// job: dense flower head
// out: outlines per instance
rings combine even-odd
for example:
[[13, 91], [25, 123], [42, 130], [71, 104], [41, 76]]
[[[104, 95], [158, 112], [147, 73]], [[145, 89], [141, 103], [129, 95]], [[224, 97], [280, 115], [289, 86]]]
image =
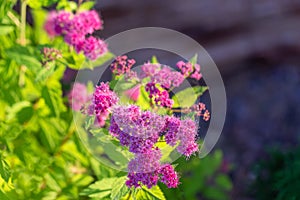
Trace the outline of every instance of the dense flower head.
[[[85, 56], [89, 58], [90, 60], [94, 60], [98, 58], [100, 56], [106, 53], [107, 51], [107, 45], [103, 40], [95, 38], [96, 37], [91, 36], [84, 40], [84, 41], [82, 45], [82, 51], [84, 52]], [[77, 51], [80, 50], [80, 47], [77, 46]]]
[[166, 66], [164, 66], [164, 67], [151, 77], [152, 82], [157, 83], [158, 83], [164, 88], [168, 89], [172, 87], [178, 87], [184, 80], [184, 76], [180, 73], [176, 71], [171, 70], [171, 68]]
[[153, 64], [149, 62], [145, 63], [145, 64], [141, 66], [141, 72], [140, 76], [141, 78], [150, 77], [154, 76], [160, 69], [160, 64]]
[[103, 40], [94, 38], [94, 37], [88, 35], [92, 34], [96, 30], [103, 29], [103, 22], [96, 11], [92, 10], [93, 11], [85, 11], [74, 14], [66, 11], [52, 12], [49, 14], [44, 27], [47, 33], [52, 37], [60, 35], [64, 37], [64, 41], [68, 44], [74, 47], [77, 53], [83, 52], [85, 56], [91, 60], [95, 60], [102, 55], [107, 52], [107, 44]]
[[177, 134], [177, 138], [180, 142], [177, 148], [177, 151], [182, 154], [188, 157], [189, 157], [193, 154], [198, 151], [198, 145], [195, 140], [197, 133], [197, 127], [195, 121], [194, 121], [190, 119], [184, 119], [186, 120], [182, 120], [179, 128]]
[[193, 78], [197, 80], [200, 80], [202, 78], [202, 74], [200, 72], [200, 65], [198, 64], [193, 64], [190, 62], [179, 61], [177, 64], [177, 66], [180, 70], [181, 72], [184, 76], [185, 77], [189, 77]]
[[166, 164], [160, 167], [159, 173], [161, 174], [160, 181], [165, 184], [168, 188], [176, 188], [178, 186], [179, 182], [179, 178], [176, 171], [174, 170], [173, 166], [169, 164]]
[[75, 82], [72, 88], [72, 89], [68, 95], [69, 102], [73, 110], [77, 111], [81, 111], [80, 110], [84, 104], [88, 102], [89, 98], [89, 97], [86, 86], [83, 84]]
[[72, 21], [73, 14], [69, 12], [65, 11], [61, 11], [57, 13], [54, 24], [54, 29], [56, 33], [56, 35], [65, 34], [69, 31], [69, 28]]
[[155, 137], [154, 138], [158, 137], [158, 133], [162, 130], [164, 126], [164, 122], [163, 118], [159, 115], [156, 114], [149, 111], [141, 111], [138, 106], [132, 105], [128, 106], [116, 106], [113, 108], [113, 112], [112, 117], [116, 124], [118, 125], [119, 129], [128, 134], [135, 137], [140, 138], [146, 139]]
[[131, 173], [135, 172], [136, 173], [147, 173], [151, 172], [158, 171], [160, 167], [160, 161], [159, 161], [162, 155], [160, 149], [156, 147], [144, 153], [136, 153], [134, 159], [131, 160], [128, 165], [128, 171]]
[[99, 30], [103, 28], [103, 22], [99, 17], [98, 13], [94, 10], [90, 10], [92, 11], [87, 11], [81, 12], [74, 16], [69, 26], [69, 29], [76, 32], [80, 33], [83, 35], [92, 34], [95, 30]]
[[145, 153], [141, 153], [135, 154], [135, 158], [130, 161], [128, 165], [128, 179], [125, 184], [129, 187], [133, 187], [131, 186], [137, 187], [141, 186], [141, 184], [145, 185], [149, 188], [157, 184], [158, 180], [159, 180], [159, 176], [158, 172], [159, 172], [161, 166], [159, 161], [161, 157], [162, 156], [160, 150], [157, 148], [153, 148], [155, 149], [150, 150]]
[[165, 125], [164, 129], [165, 139], [166, 143], [170, 145], [171, 146], [175, 146], [177, 142], [177, 133], [181, 123], [180, 119], [176, 117], [171, 116], [167, 116], [165, 119]]
[[117, 75], [120, 75], [125, 74], [130, 72], [132, 67], [136, 62], [134, 59], [127, 59], [129, 58], [125, 55], [121, 56], [116, 57], [115, 61], [112, 63], [110, 67], [112, 72]]
[[93, 92], [92, 103], [89, 108], [89, 113], [90, 115], [95, 114], [96, 116], [96, 118], [100, 126], [103, 126], [105, 123], [105, 121], [109, 114], [109, 109], [113, 106], [118, 102], [118, 98], [116, 94], [112, 91], [109, 88], [109, 87], [108, 83], [105, 83], [101, 82], [100, 85], [96, 86], [96, 87], [94, 94]]
[[170, 99], [168, 91], [164, 90], [165, 89], [160, 90], [156, 85], [154, 82], [150, 82], [146, 84], [145, 89], [149, 94], [149, 98], [154, 101], [155, 104], [159, 106], [171, 108], [173, 105], [174, 101], [171, 99]]

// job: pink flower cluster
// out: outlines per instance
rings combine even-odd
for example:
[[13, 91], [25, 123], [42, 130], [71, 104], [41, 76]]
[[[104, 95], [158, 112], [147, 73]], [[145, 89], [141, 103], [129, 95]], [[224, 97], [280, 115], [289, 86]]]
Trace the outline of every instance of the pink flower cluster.
[[77, 53], [83, 52], [88, 59], [95, 60], [100, 56], [107, 52], [107, 44], [102, 40], [88, 35], [92, 34], [95, 30], [99, 30], [103, 28], [103, 21], [99, 17], [96, 11], [92, 10], [93, 11], [86, 11], [75, 14], [66, 11], [50, 12], [44, 26], [44, 28], [51, 37], [63, 35], [65, 42], [74, 47]]
[[193, 154], [198, 151], [198, 146], [196, 142], [195, 143], [197, 132], [197, 126], [195, 122], [195, 121], [188, 119], [183, 120], [179, 120], [178, 118], [172, 116], [169, 116], [165, 117], [165, 125], [163, 133], [165, 136], [165, 142], [171, 146], [175, 146], [178, 142], [177, 151], [180, 153], [188, 157], [189, 157]]
[[112, 63], [110, 67], [112, 72], [116, 75], [120, 75], [133, 72], [131, 70], [132, 66], [137, 62], [133, 59], [127, 59], [129, 58], [125, 55], [121, 56], [116, 57], [115, 61]]
[[171, 108], [174, 102], [171, 98], [170, 100], [168, 89], [180, 86], [180, 85], [184, 80], [184, 76], [180, 73], [171, 69], [170, 67], [166, 66], [162, 66], [161, 64], [157, 64], [145, 63], [141, 68], [142, 72], [140, 76], [142, 78], [150, 77], [150, 82], [147, 83], [145, 89], [149, 94], [149, 97], [155, 104], [159, 106]]
[[191, 107], [191, 111], [195, 112], [197, 116], [201, 116], [202, 117], [204, 121], [208, 121], [210, 118], [210, 112], [206, 109], [206, 105], [203, 103], [199, 103], [197, 104], [196, 104]]
[[177, 64], [177, 66], [180, 70], [183, 75], [183, 76], [187, 78], [188, 77], [193, 78], [197, 80], [200, 80], [202, 78], [202, 74], [200, 72], [200, 65], [198, 64], [193, 64], [190, 62], [179, 61]]
[[78, 111], [80, 111], [83, 107], [83, 105], [87, 103], [89, 99], [89, 97], [86, 86], [83, 84], [75, 82], [69, 94], [68, 95], [68, 99], [71, 106], [73, 110]]
[[164, 127], [164, 122], [162, 117], [153, 113], [149, 111], [142, 112], [139, 107], [134, 105], [128, 106], [115, 106], [113, 109], [113, 113], [111, 118], [110, 133], [115, 137], [119, 139], [121, 144], [125, 146], [129, 147], [129, 151], [133, 153], [144, 153], [152, 149], [154, 145], [157, 141], [159, 137], [159, 133]]
[[128, 166], [128, 179], [126, 183], [128, 187], [138, 187], [142, 184], [150, 188], [154, 185], [156, 185], [159, 180], [164, 183], [169, 187], [177, 187], [178, 183], [179, 183], [177, 174], [171, 165], [167, 164], [160, 164], [161, 152], [155, 145], [157, 143], [160, 136], [164, 136], [166, 143], [173, 147], [178, 143], [177, 151], [188, 157], [198, 151], [198, 146], [195, 140], [196, 138], [197, 130], [196, 123], [191, 119], [181, 120], [172, 116], [166, 116], [164, 117], [148, 111], [141, 111], [139, 107], [134, 105], [124, 106], [118, 106], [113, 106], [111, 121], [109, 131], [111, 135], [119, 140], [121, 145], [128, 147], [130, 152], [135, 153], [135, 158], [131, 160]]
[[135, 154], [135, 158], [130, 161], [128, 165], [128, 179], [125, 184], [129, 187], [140, 187], [141, 185], [145, 185], [149, 188], [156, 185], [159, 180], [170, 188], [174, 188], [178, 186], [179, 182], [179, 178], [176, 171], [174, 169], [170, 164], [160, 164], [159, 160], [161, 157], [161, 153], [158, 148], [154, 148], [154, 149], [145, 153], [139, 154]]
[[172, 108], [174, 101], [171, 99], [170, 99], [168, 91], [164, 90], [160, 90], [156, 85], [156, 84], [152, 82], [148, 82], [150, 83], [147, 83], [145, 89], [149, 94], [149, 98], [154, 101], [155, 104], [159, 106], [165, 107]]
[[105, 125], [105, 121], [108, 117], [110, 113], [109, 109], [113, 106], [118, 103], [118, 98], [116, 94], [112, 91], [109, 88], [109, 87], [108, 83], [105, 83], [101, 82], [100, 85], [96, 86], [95, 92], [93, 94], [92, 101], [88, 109], [89, 116], [90, 115], [95, 115], [96, 117], [96, 121], [100, 127]]

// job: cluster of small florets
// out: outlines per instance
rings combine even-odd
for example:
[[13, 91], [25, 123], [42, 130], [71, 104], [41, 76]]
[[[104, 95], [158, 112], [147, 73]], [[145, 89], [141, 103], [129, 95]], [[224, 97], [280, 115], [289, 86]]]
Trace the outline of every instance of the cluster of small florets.
[[89, 100], [89, 95], [86, 87], [84, 84], [76, 82], [73, 86], [69, 94], [68, 93], [68, 98], [69, 102], [71, 105], [72, 109], [76, 111], [80, 111], [83, 107]]
[[162, 117], [153, 113], [149, 111], [142, 112], [138, 106], [133, 105], [129, 106], [114, 106], [111, 119], [110, 129], [110, 133], [115, 137], [117, 137], [122, 145], [129, 147], [129, 151], [133, 153], [144, 153], [152, 149], [154, 145], [157, 141], [159, 137], [159, 132], [164, 128], [164, 122]]
[[137, 62], [133, 59], [127, 59], [129, 58], [125, 55], [122, 56], [120, 56], [116, 57], [115, 61], [111, 64], [111, 71], [116, 75], [120, 75], [130, 73], [132, 74], [133, 71], [131, 71], [132, 66]]
[[109, 89], [109, 87], [108, 83], [105, 83], [101, 82], [100, 85], [96, 86], [95, 90], [92, 97], [92, 101], [88, 109], [88, 114], [91, 115], [95, 115], [96, 117], [96, 121], [99, 126], [103, 126], [105, 125], [105, 121], [108, 117], [110, 113], [110, 108], [115, 105], [116, 105], [118, 101], [118, 97], [117, 96], [114, 92]]
[[74, 47], [77, 53], [83, 52], [88, 59], [95, 60], [100, 56], [107, 52], [107, 44], [102, 40], [89, 35], [93, 33], [95, 30], [99, 30], [103, 28], [103, 22], [96, 11], [92, 10], [93, 11], [85, 11], [75, 14], [66, 11], [62, 11], [56, 12], [54, 11], [49, 13], [48, 17], [44, 26], [45, 30], [51, 37], [58, 36], [63, 36], [66, 43]]
[[44, 57], [45, 61], [45, 62], [49, 62], [53, 61], [62, 57], [62, 54], [60, 50], [53, 48], [45, 47], [42, 49], [42, 53]]
[[184, 80], [184, 76], [180, 73], [171, 69], [170, 67], [157, 64], [145, 63], [141, 68], [142, 72], [140, 76], [143, 78], [148, 77], [150, 77], [150, 82], [147, 83], [145, 89], [149, 94], [149, 98], [157, 105], [159, 106], [171, 108], [175, 102], [170, 98], [169, 94], [168, 89], [178, 87]]
[[191, 107], [191, 111], [195, 112], [197, 116], [198, 116], [202, 117], [204, 121], [208, 121], [210, 118], [210, 112], [209, 112], [207, 108], [206, 110], [206, 105], [203, 103], [199, 103], [197, 104], [196, 104]]
[[[111, 65], [112, 72], [116, 75], [125, 75], [126, 80], [131, 80], [135, 79], [140, 81], [141, 79], [148, 78], [150, 79], [148, 83], [146, 83], [145, 88], [146, 92], [148, 92], [151, 104], [163, 107], [172, 108], [174, 101], [170, 98], [169, 94], [169, 90], [180, 86], [183, 82], [185, 78], [193, 78], [197, 80], [200, 80], [202, 76], [200, 72], [200, 65], [188, 62], [178, 61], [177, 66], [180, 72], [173, 70], [168, 66], [157, 63], [153, 63], [147, 62], [141, 66], [141, 72], [138, 76], [136, 72], [131, 70], [132, 66], [137, 62], [133, 59], [128, 59], [128, 57], [124, 55], [125, 56], [118, 56], [115, 60]], [[136, 97], [136, 95], [132, 95], [129, 97]]]
[[128, 147], [129, 151], [135, 154], [134, 159], [129, 162], [128, 169], [128, 179], [126, 183], [128, 187], [138, 187], [142, 184], [150, 188], [154, 185], [156, 185], [159, 180], [164, 183], [169, 187], [177, 187], [179, 182], [177, 174], [172, 166], [168, 164], [160, 164], [161, 153], [160, 150], [155, 145], [158, 141], [159, 137], [164, 137], [167, 144], [174, 146], [178, 144], [177, 149], [178, 152], [188, 157], [198, 151], [198, 146], [195, 140], [196, 138], [197, 130], [196, 123], [192, 120], [181, 120], [178, 118], [171, 116], [161, 116], [149, 111], [141, 111], [139, 107], [135, 105], [123, 106], [118, 105], [113, 107], [109, 131], [111, 135], [119, 140], [121, 145]]
[[153, 101], [150, 102], [154, 101], [155, 105], [161, 106], [164, 107], [172, 108], [174, 101], [171, 99], [170, 99], [168, 91], [167, 91], [163, 89], [160, 90], [158, 87], [158, 84], [157, 84], [153, 82], [150, 82], [146, 84], [145, 89], [149, 94], [149, 98]]
[[200, 80], [202, 78], [202, 74], [200, 72], [200, 65], [198, 64], [193, 64], [190, 62], [179, 61], [177, 64], [177, 66], [180, 70], [182, 75], [186, 78], [188, 77], [193, 78], [197, 80]]

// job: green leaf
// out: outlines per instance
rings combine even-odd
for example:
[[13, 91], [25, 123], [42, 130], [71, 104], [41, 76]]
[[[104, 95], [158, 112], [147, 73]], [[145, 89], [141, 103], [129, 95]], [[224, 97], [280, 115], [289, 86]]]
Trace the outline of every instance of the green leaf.
[[146, 91], [144, 86], [141, 86], [140, 89], [140, 94], [138, 99], [136, 103], [139, 106], [144, 110], [146, 110], [150, 108], [151, 107], [150, 104], [150, 99], [147, 92]]
[[47, 78], [53, 74], [55, 69], [55, 63], [53, 62], [51, 62], [46, 65], [48, 65], [46, 68], [46, 66], [41, 69], [37, 74], [35, 81], [47, 80]]
[[152, 56], [151, 61], [152, 64], [159, 64], [159, 62], [156, 56]]
[[15, 61], [19, 66], [24, 65], [28, 68], [35, 71], [36, 70], [38, 70], [41, 66], [41, 64], [37, 57], [39, 53], [32, 47], [25, 47], [18, 45], [12, 47], [11, 48], [6, 50], [6, 54], [10, 59]]
[[47, 13], [45, 10], [39, 9], [33, 9], [32, 12], [34, 24], [34, 30], [33, 28], [34, 33], [34, 37], [33, 40], [38, 44], [45, 44], [50, 42], [50, 38], [44, 29], [44, 24], [47, 17]]
[[2, 157], [1, 155], [0, 158], [0, 174], [3, 179], [7, 182], [8, 182], [11, 175], [10, 170], [10, 168], [8, 164]]
[[22, 101], [13, 105], [8, 111], [8, 113], [7, 120], [11, 120], [16, 119], [18, 120], [20, 124], [22, 124], [30, 120], [31, 117], [33, 116], [34, 112], [33, 108], [31, 103], [27, 101]]
[[115, 83], [112, 84], [114, 84], [113, 91], [114, 91], [120, 94], [120, 93], [132, 88], [136, 85], [136, 83], [130, 82], [125, 80], [124, 76], [122, 76], [118, 79], [115, 79]]
[[197, 61], [198, 55], [196, 54], [188, 61], [194, 65], [198, 62]]
[[118, 178], [115, 183], [114, 183], [112, 187], [111, 196], [110, 196], [112, 200], [118, 200], [127, 195], [127, 193], [131, 190], [126, 186], [125, 182], [127, 178], [128, 177], [125, 176]]
[[142, 186], [142, 188], [141, 189], [137, 189], [135, 196], [136, 199], [140, 199], [155, 200], [165, 200], [164, 194], [163, 193], [157, 184], [156, 186], [154, 186], [150, 189], [146, 188], [148, 187]]
[[80, 69], [86, 69], [84, 68], [92, 69], [96, 67], [100, 67], [101, 66], [110, 60], [114, 57], [114, 54], [110, 53], [112, 52], [108, 52], [106, 53], [98, 58], [99, 59], [94, 60], [90, 60], [86, 59], [84, 63], [83, 61], [82, 67], [81, 65]]
[[5, 35], [13, 31], [15, 27], [15, 26], [8, 24], [0, 24], [0, 35]]
[[202, 95], [208, 88], [209, 87], [201, 86], [197, 86], [193, 87], [190, 87], [183, 90], [175, 94], [172, 98], [174, 100], [174, 104], [173, 107], [182, 107], [182, 108], [186, 107], [190, 107], [194, 104], [198, 97]]
[[80, 5], [79, 10], [79, 11], [83, 11], [90, 10], [94, 7], [95, 3], [94, 1], [87, 1], [85, 2], [84, 2]]
[[101, 180], [96, 182], [88, 187], [88, 188], [85, 189], [79, 194], [83, 196], [88, 196], [92, 198], [101, 198], [108, 197], [111, 193], [112, 186], [115, 182], [118, 179], [114, 177], [115, 178], [105, 178]]
[[59, 82], [55, 81], [51, 81], [48, 85], [51, 85], [51, 87], [45, 86], [43, 87], [42, 92], [42, 97], [44, 98], [45, 102], [50, 109], [52, 114], [52, 116], [56, 116], [56, 117], [60, 116], [60, 113], [66, 111], [66, 108], [63, 101], [62, 96], [61, 86]]
[[232, 184], [229, 178], [229, 177], [224, 174], [221, 174], [217, 176], [215, 182], [216, 180], [217, 185], [224, 189], [225, 190], [229, 191], [230, 190], [232, 189]]
[[43, 7], [47, 7], [59, 1], [60, 0], [28, 0], [28, 6], [32, 8], [37, 9]]
[[44, 146], [49, 150], [47, 151], [53, 152], [57, 148], [58, 142], [60, 138], [55, 127], [50, 123], [49, 124], [49, 119], [42, 119], [44, 120], [39, 120], [39, 124], [41, 128], [42, 131], [40, 133], [41, 142], [42, 142]]

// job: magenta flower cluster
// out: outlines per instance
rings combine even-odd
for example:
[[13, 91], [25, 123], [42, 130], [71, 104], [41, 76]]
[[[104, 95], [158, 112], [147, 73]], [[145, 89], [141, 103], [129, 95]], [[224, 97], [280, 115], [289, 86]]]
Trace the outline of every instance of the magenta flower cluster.
[[112, 72], [116, 75], [120, 75], [128, 73], [130, 73], [132, 66], [137, 62], [133, 59], [127, 59], [129, 58], [125, 55], [121, 56], [116, 57], [115, 61], [112, 63], [110, 67]]
[[89, 35], [95, 31], [103, 28], [103, 22], [96, 11], [92, 10], [93, 11], [85, 11], [75, 14], [66, 11], [50, 12], [46, 21], [44, 27], [49, 36], [53, 37], [56, 36], [63, 36], [66, 43], [74, 47], [77, 53], [83, 52], [85, 56], [91, 60], [95, 60], [102, 55], [107, 52], [107, 44], [102, 40]]
[[128, 169], [128, 179], [126, 183], [128, 187], [138, 187], [142, 184], [150, 188], [154, 185], [156, 185], [159, 180], [164, 183], [170, 188], [177, 187], [179, 180], [178, 175], [170, 164], [160, 164], [161, 154], [160, 149], [157, 148], [155, 144], [157, 143], [159, 138], [164, 136], [166, 143], [172, 146], [178, 145], [176, 150], [180, 153], [188, 157], [198, 151], [198, 146], [195, 140], [196, 138], [197, 130], [196, 123], [192, 120], [188, 119], [184, 120], [171, 116], [161, 116], [149, 111], [141, 111], [139, 107], [135, 105], [123, 106], [118, 105], [113, 107], [109, 131], [111, 135], [119, 140], [121, 145], [128, 147], [129, 151], [135, 154], [134, 159], [129, 162]]
[[95, 90], [92, 97], [92, 101], [88, 109], [88, 114], [91, 115], [95, 115], [96, 117], [96, 122], [99, 126], [103, 126], [105, 125], [105, 121], [108, 117], [110, 113], [110, 108], [112, 108], [112, 106], [116, 105], [118, 101], [118, 97], [117, 96], [114, 92], [109, 89], [109, 87], [108, 83], [105, 83], [101, 82], [100, 85], [96, 86]]
[[176, 65], [177, 65], [178, 69], [180, 69], [180, 70], [183, 75], [183, 76], [187, 78], [188, 77], [193, 78], [197, 80], [200, 80], [202, 78], [202, 74], [200, 72], [200, 65], [198, 64], [193, 64], [190, 62], [179, 61]]
[[[120, 145], [126, 147], [135, 156], [128, 163], [128, 173], [126, 183], [127, 187], [137, 187], [146, 186], [150, 188], [156, 185], [160, 181], [170, 188], [174, 188], [178, 186], [179, 182], [179, 176], [172, 165], [163, 161], [161, 149], [159, 147], [159, 142], [164, 142], [175, 149], [181, 154], [188, 158], [198, 152], [197, 135], [198, 128], [196, 122], [191, 119], [181, 119], [171, 115], [162, 115], [152, 112], [158, 108], [154, 106], [152, 111], [146, 110], [142, 110], [138, 105], [121, 105], [117, 96], [113, 91], [111, 91], [108, 84], [101, 82], [96, 88], [91, 99], [91, 103], [87, 113], [90, 115], [95, 115], [97, 123], [102, 127], [106, 124], [106, 120], [110, 117], [109, 130], [109, 134], [120, 142]], [[138, 75], [132, 69], [136, 61], [125, 56], [118, 56], [110, 67], [116, 78], [123, 75], [131, 80], [135, 78], [137, 84], [123, 93], [130, 98], [137, 101], [142, 90], [139, 88], [144, 87], [149, 96], [150, 100], [149, 104], [171, 108], [169, 114], [172, 113], [173, 101], [169, 95], [169, 91], [176, 87], [180, 86], [185, 78], [194, 78], [198, 80], [201, 78], [200, 65], [190, 63], [178, 62], [177, 66], [180, 71], [176, 71], [167, 66], [160, 64], [146, 63], [141, 66], [141, 71]], [[192, 112], [198, 116], [202, 116], [205, 121], [209, 121], [210, 115], [203, 102], [185, 109], [188, 112]]]
[[148, 92], [151, 104], [168, 108], [172, 108], [174, 101], [170, 98], [169, 94], [169, 90], [180, 86], [183, 82], [185, 78], [193, 78], [197, 80], [200, 80], [202, 76], [200, 72], [200, 65], [188, 62], [178, 61], [177, 66], [180, 72], [173, 70], [168, 66], [157, 63], [152, 63], [148, 62], [141, 66], [141, 72], [138, 76], [136, 72], [131, 70], [134, 64], [136, 63], [134, 59], [130, 59], [126, 56], [118, 56], [115, 60], [111, 65], [111, 71], [116, 75], [125, 75], [125, 79], [136, 79], [140, 81], [145, 78], [151, 79], [146, 83], [145, 88], [146, 92]]

